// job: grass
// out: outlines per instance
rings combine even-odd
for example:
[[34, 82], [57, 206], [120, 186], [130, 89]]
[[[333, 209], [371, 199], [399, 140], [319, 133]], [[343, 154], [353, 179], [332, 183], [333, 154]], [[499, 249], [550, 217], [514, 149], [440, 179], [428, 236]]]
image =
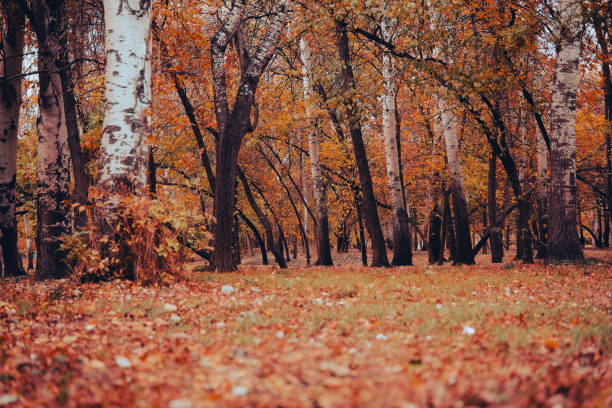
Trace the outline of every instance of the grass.
[[[196, 406], [344, 406], [348, 405], [403, 406], [410, 403], [435, 406], [508, 404], [512, 406], [548, 404], [561, 396], [567, 405], [603, 406], [611, 400], [612, 354], [611, 282], [609, 268], [597, 261], [578, 265], [561, 265], [556, 267], [511, 265], [461, 267], [439, 266], [375, 269], [352, 266], [329, 268], [291, 268], [283, 272], [273, 267], [244, 267], [240, 273], [224, 274], [194, 271], [184, 281], [167, 287], [145, 288], [121, 282], [77, 286], [69, 282], [36, 283], [31, 281], [1, 283], [0, 315], [4, 321], [0, 329], [0, 394], [17, 393], [24, 404], [167, 406], [174, 399], [188, 399]], [[128, 358], [132, 366], [123, 369], [114, 362], [117, 355]], [[221, 294], [222, 285], [232, 285], [234, 293]], [[239, 386], [248, 390], [244, 397], [232, 391]], [[60, 365], [52, 358], [59, 355], [65, 359]]]

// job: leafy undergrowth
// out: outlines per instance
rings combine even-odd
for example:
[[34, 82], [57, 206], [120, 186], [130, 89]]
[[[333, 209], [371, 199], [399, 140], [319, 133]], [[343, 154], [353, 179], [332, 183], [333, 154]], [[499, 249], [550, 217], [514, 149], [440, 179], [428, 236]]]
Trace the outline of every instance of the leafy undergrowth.
[[0, 283], [0, 405], [35, 406], [157, 406], [177, 408], [208, 406], [309, 406], [322, 407], [371, 406], [400, 407], [435, 406], [612, 406], [612, 286], [609, 263], [589, 262], [579, 266], [560, 265], [555, 267], [514, 265], [462, 267], [420, 266], [385, 270], [347, 266], [331, 268], [292, 268], [282, 272], [275, 268], [249, 266], [234, 274], [193, 273], [182, 282], [166, 287], [140, 287], [124, 282], [77, 285], [67, 281], [44, 283], [11, 280]]

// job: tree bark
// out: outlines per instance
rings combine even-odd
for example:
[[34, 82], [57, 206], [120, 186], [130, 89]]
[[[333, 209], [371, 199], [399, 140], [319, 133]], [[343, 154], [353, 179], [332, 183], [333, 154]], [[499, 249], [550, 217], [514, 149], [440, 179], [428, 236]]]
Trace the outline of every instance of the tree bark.
[[449, 168], [454, 224], [455, 246], [456, 244], [454, 264], [473, 264], [471, 236], [470, 231], [469, 218], [465, 194], [463, 173], [458, 139], [457, 134], [457, 127], [455, 114], [449, 111], [446, 101], [442, 98], [439, 99], [440, 115], [440, 122], [444, 138], [446, 150], [446, 155]]
[[355, 158], [358, 169], [362, 199], [363, 214], [368, 234], [372, 242], [372, 261], [371, 266], [377, 267], [384, 266], [389, 266], [386, 250], [386, 246], [379, 219], [369, 166], [366, 153], [358, 111], [354, 97], [349, 95], [356, 93], [356, 85], [351, 63], [347, 26], [345, 20], [335, 20], [338, 53], [342, 62], [342, 89], [344, 93], [343, 102], [348, 120]]
[[497, 223], [497, 208], [496, 193], [497, 185], [496, 170], [497, 156], [492, 152], [489, 159], [488, 182], [488, 211], [490, 235], [491, 259], [493, 263], [501, 263], [503, 260], [504, 249], [503, 247], [502, 226]]
[[360, 198], [359, 194], [355, 192], [355, 197], [354, 199], [358, 224], [359, 236], [359, 247], [361, 255], [362, 265], [367, 267], [367, 249], [365, 239], [365, 234], [363, 220], [363, 209]]
[[560, 40], [557, 46], [557, 59], [555, 65], [555, 81], [552, 98], [550, 133], [550, 164], [551, 184], [549, 192], [549, 238], [545, 257], [549, 261], [583, 259], [577, 228], [576, 144], [575, 135], [576, 102], [579, 70], [580, 36], [580, 4], [571, 0], [559, 0], [559, 19], [562, 25], [559, 30]]
[[217, 130], [219, 137], [216, 147], [216, 180], [214, 192], [215, 199], [213, 212], [215, 220], [213, 229], [215, 238], [214, 266], [220, 273], [237, 270], [232, 258], [232, 220], [235, 204], [236, 189], [233, 181], [236, 176], [238, 154], [244, 137], [248, 131], [252, 129], [250, 118], [258, 82], [273, 55], [283, 27], [287, 12], [287, 0], [281, 0], [271, 21], [267, 32], [253, 56], [242, 64], [242, 74], [231, 113], [228, 101], [225, 66], [226, 62], [225, 55], [227, 47], [239, 28], [246, 6], [246, 0], [238, 0], [233, 3], [228, 16], [212, 39], [210, 44], [212, 62], [211, 67], [213, 79], [213, 92]]
[[537, 134], [537, 149], [536, 153], [537, 157], [537, 172], [536, 199], [537, 205], [536, 209], [538, 218], [538, 238], [536, 259], [544, 259], [546, 256], [547, 237], [548, 225], [548, 208], [547, 204], [548, 196], [547, 188], [548, 154], [548, 148], [541, 134]]
[[[382, 100], [382, 116], [386, 158], [388, 190], [391, 204], [391, 216], [393, 236], [393, 254], [392, 265], [412, 265], [412, 251], [410, 239], [410, 228], [406, 208], [401, 173], [399, 148], [397, 139], [396, 114], [396, 87], [394, 81], [395, 72], [391, 55], [387, 52], [383, 52], [383, 60], [382, 65], [385, 91]], [[384, 20], [381, 26], [383, 37], [388, 40], [389, 34]]]
[[106, 55], [105, 82], [105, 106], [99, 168], [100, 168], [99, 186], [110, 193], [124, 192], [141, 194], [146, 191], [149, 146], [147, 139], [150, 134], [150, 114], [152, 86], [151, 71], [151, 2], [131, 0], [106, 0], [104, 4]]
[[317, 221], [318, 258], [315, 265], [332, 266], [333, 264], [329, 239], [329, 230], [328, 213], [325, 194], [325, 187], [321, 169], [319, 139], [318, 122], [316, 119], [313, 103], [312, 70], [311, 65], [310, 50], [306, 39], [300, 38], [300, 54], [302, 66], [303, 84], [303, 89], [306, 114], [310, 123], [309, 142], [309, 150], [311, 174], [313, 186], [313, 193], [316, 205]]
[[30, 22], [37, 37], [39, 50], [38, 63], [39, 73], [39, 116], [37, 124], [38, 141], [37, 152], [37, 179], [38, 183], [37, 200], [37, 255], [35, 276], [38, 280], [63, 278], [69, 273], [68, 268], [63, 259], [63, 255], [59, 249], [61, 236], [71, 232], [70, 207], [65, 204], [70, 198], [70, 157], [60, 71], [57, 61], [61, 51], [60, 32], [60, 13], [63, 7], [63, 1], [51, 8], [41, 1], [31, 2], [31, 14]]
[[4, 1], [0, 7], [0, 29], [2, 33], [0, 47], [3, 57], [0, 61], [0, 131], [3, 135], [0, 139], [0, 231], [2, 235], [0, 239], [4, 269], [0, 276], [16, 276], [25, 274], [20, 258], [17, 246], [16, 191], [16, 169], [20, 106], [22, 98], [21, 93], [21, 78], [24, 43], [25, 21], [24, 13], [14, 1]]
[[283, 255], [282, 238], [279, 230], [279, 237], [277, 242], [274, 237], [272, 226], [268, 218], [263, 212], [255, 200], [247, 179], [243, 172], [237, 168], [238, 176], [243, 186], [248, 202], [258, 218], [264, 229], [269, 250], [273, 253], [276, 261], [280, 268], [286, 268], [287, 266]]

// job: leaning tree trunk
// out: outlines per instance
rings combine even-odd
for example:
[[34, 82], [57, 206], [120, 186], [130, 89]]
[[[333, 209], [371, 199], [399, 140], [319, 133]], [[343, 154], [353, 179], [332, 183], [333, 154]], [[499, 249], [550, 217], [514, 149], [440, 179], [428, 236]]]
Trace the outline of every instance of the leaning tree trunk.
[[457, 131], [456, 117], [449, 109], [445, 100], [441, 98], [439, 100], [441, 125], [445, 143], [446, 153], [449, 169], [454, 223], [455, 241], [456, 246], [454, 263], [459, 264], [473, 264], [472, 247], [468, 212], [464, 186], [464, 182]]
[[337, 47], [342, 64], [342, 89], [344, 93], [344, 101], [346, 116], [348, 120], [355, 158], [358, 169], [362, 199], [362, 208], [366, 226], [372, 243], [372, 261], [371, 266], [389, 266], [384, 238], [379, 218], [366, 151], [364, 143], [358, 110], [354, 95], [356, 91], [356, 84], [351, 63], [347, 23], [343, 20], [336, 20]]
[[555, 67], [555, 84], [552, 97], [550, 135], [550, 167], [551, 181], [549, 193], [549, 237], [546, 253], [546, 260], [583, 259], [577, 227], [576, 147], [575, 136], [576, 101], [578, 84], [580, 44], [580, 4], [572, 0], [559, 0], [559, 16], [562, 23]]
[[38, 183], [37, 198], [37, 256], [35, 277], [40, 280], [66, 277], [69, 272], [60, 249], [60, 237], [71, 232], [70, 207], [65, 204], [70, 198], [70, 158], [61, 80], [56, 62], [61, 50], [57, 28], [59, 24], [58, 10], [52, 10], [38, 1], [34, 12], [38, 19], [33, 25], [37, 36], [39, 48], [38, 67], [40, 71], [39, 78], [39, 117], [37, 125], [38, 140], [37, 151], [37, 179]]
[[[394, 81], [394, 68], [392, 58], [388, 52], [383, 52], [383, 74], [385, 91], [382, 100], [382, 106], [383, 134], [384, 138], [387, 168], [387, 177], [392, 216], [393, 244], [393, 265], [412, 265], [412, 251], [411, 247], [409, 222], [405, 204], [398, 150], [396, 122], [396, 87]], [[384, 21], [381, 28], [387, 40], [389, 36]]]
[[25, 20], [24, 15], [15, 2], [7, 1], [2, 4], [0, 11], [0, 28], [2, 35], [0, 46], [3, 51], [0, 61], [0, 132], [4, 135], [0, 139], [0, 229], [1, 233], [0, 244], [2, 251], [4, 270], [4, 275], [0, 272], [0, 276], [17, 276], [25, 273], [20, 261], [17, 245], [16, 192], [17, 135], [19, 128], [19, 116], [21, 101], [21, 78], [24, 42]]
[[318, 125], [315, 115], [313, 103], [312, 99], [314, 94], [312, 86], [312, 70], [311, 65], [310, 50], [306, 41], [303, 37], [300, 41], [300, 52], [302, 67], [305, 107], [307, 117], [310, 123], [309, 142], [309, 150], [311, 173], [315, 201], [316, 205], [317, 221], [318, 260], [316, 261], [316, 265], [320, 265], [329, 266], [333, 265], [329, 240], [329, 230], [328, 213], [325, 194], [325, 189], [323, 177], [321, 169]]

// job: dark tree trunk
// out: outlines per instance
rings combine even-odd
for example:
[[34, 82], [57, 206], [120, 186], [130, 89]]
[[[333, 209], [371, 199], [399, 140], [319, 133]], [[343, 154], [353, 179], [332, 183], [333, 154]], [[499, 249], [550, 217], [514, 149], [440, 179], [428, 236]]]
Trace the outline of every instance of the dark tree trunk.
[[[606, 138], [605, 142], [606, 164], [607, 206], [606, 233], [604, 237], [604, 245], [609, 248], [610, 223], [612, 222], [610, 214], [612, 210], [612, 76], [610, 66], [610, 52], [609, 48], [610, 36], [610, 28], [606, 19], [599, 16], [594, 16], [594, 24], [597, 41], [601, 50], [602, 72], [604, 87], [605, 118], [607, 125]], [[608, 4], [608, 14], [611, 8]]]
[[442, 247], [441, 242], [441, 230], [442, 222], [439, 205], [436, 199], [433, 208], [430, 213], [429, 220], [428, 243], [429, 263], [434, 264], [440, 262], [443, 257], [441, 251]]
[[354, 200], [355, 202], [356, 214], [358, 222], [359, 232], [359, 248], [361, 252], [361, 258], [363, 266], [367, 266], [367, 250], [365, 240], [365, 234], [362, 215], [362, 207], [358, 193], [356, 193]]
[[503, 260], [503, 247], [502, 226], [497, 223], [497, 209], [496, 192], [497, 186], [496, 171], [496, 167], [497, 158], [493, 152], [489, 160], [488, 185], [488, 207], [489, 227], [491, 230], [490, 237], [491, 257], [492, 263], [501, 263]]
[[[481, 234], [481, 238], [483, 237], [486, 232], [488, 228], [487, 207], [485, 206], [484, 205], [482, 213], [483, 219], [482, 218], [483, 229], [483, 233]], [[483, 254], [486, 254], [488, 250], [488, 244], [486, 241], [483, 245], [482, 250]]]
[[445, 230], [446, 234], [446, 246], [449, 248], [450, 254], [449, 260], [454, 262], [456, 257], [455, 234], [453, 226], [454, 225], [451, 211], [450, 202], [450, 192], [447, 190], [444, 195], [443, 220]]
[[355, 158], [358, 169], [362, 199], [363, 213], [367, 230], [372, 242], [372, 261], [371, 266], [389, 266], [384, 238], [379, 219], [365, 146], [363, 140], [362, 132], [358, 110], [355, 99], [349, 96], [357, 90], [351, 63], [347, 25], [345, 21], [336, 20], [337, 46], [342, 65], [342, 88], [345, 95], [344, 102], [346, 114], [348, 120]]
[[278, 241], [275, 241], [271, 223], [265, 215], [257, 203], [253, 195], [247, 179], [243, 172], [238, 168], [238, 174], [244, 189], [248, 201], [251, 207], [257, 216], [260, 222], [263, 226], [266, 234], [266, 240], [268, 245], [268, 249], [272, 252], [280, 268], [286, 268], [287, 266], [283, 253], [282, 238], [279, 230], [279, 237]]
[[[63, 50], [60, 56], [59, 62], [66, 124], [72, 168], [72, 172], [74, 179], [73, 200], [80, 205], [84, 206], [88, 204], [88, 200], [89, 178], [86, 171], [86, 163], [82, 152], [79, 131], [76, 103], [74, 95], [73, 81], [70, 69], [69, 57], [67, 53], [68, 46], [63, 38], [62, 41]], [[75, 210], [74, 225], [77, 228], [83, 228], [87, 223], [87, 219], [86, 214], [77, 207]]]
[[155, 199], [157, 192], [157, 186], [156, 169], [157, 169], [154, 156], [153, 148], [149, 147], [148, 159], [147, 178], [148, 191], [151, 197]]
[[[211, 40], [210, 48], [212, 61], [211, 66], [213, 81], [213, 94], [218, 137], [216, 153], [216, 172], [214, 212], [215, 222], [213, 228], [215, 238], [214, 267], [221, 272], [236, 270], [232, 252], [232, 229], [236, 189], [234, 182], [237, 171], [237, 158], [244, 136], [253, 129], [250, 118], [255, 96], [257, 85], [276, 48], [287, 13], [287, 0], [279, 3], [269, 22], [269, 28], [254, 54], [254, 58], [246, 60], [244, 55], [240, 53], [242, 72], [233, 107], [230, 113], [227, 90], [225, 64], [226, 48], [239, 30], [246, 6], [246, 1], [237, 1], [232, 3], [232, 7], [222, 25]], [[280, 265], [287, 266], [281, 252], [275, 254]], [[269, 222], [266, 231], [271, 233]], [[245, 189], [249, 188], [247, 182]]]
[[546, 202], [543, 202], [539, 199], [537, 203], [538, 233], [537, 251], [536, 258], [539, 259], [544, 259], [546, 255], [547, 235], [548, 223], [548, 219]]
[[255, 226], [246, 215], [239, 210], [238, 213], [245, 223], [251, 230], [260, 248], [262, 259], [262, 265], [268, 265], [269, 261], [268, 262], [267, 252], [266, 248], [265, 243], [259, 232]]
[[[281, 174], [268, 157], [264, 153], [260, 151], [261, 154], [270, 167], [276, 175], [278, 180], [282, 186], [286, 193], [295, 215], [298, 222], [299, 229], [304, 245], [305, 253], [308, 266], [311, 262], [311, 257], [306, 232], [302, 220], [300, 213], [294, 200], [288, 187], [282, 178]], [[328, 250], [329, 252], [329, 242], [327, 242]], [[321, 220], [318, 221], [317, 225], [319, 225]], [[288, 255], [286, 259], [289, 259]], [[324, 224], [327, 226], [327, 223]]]

